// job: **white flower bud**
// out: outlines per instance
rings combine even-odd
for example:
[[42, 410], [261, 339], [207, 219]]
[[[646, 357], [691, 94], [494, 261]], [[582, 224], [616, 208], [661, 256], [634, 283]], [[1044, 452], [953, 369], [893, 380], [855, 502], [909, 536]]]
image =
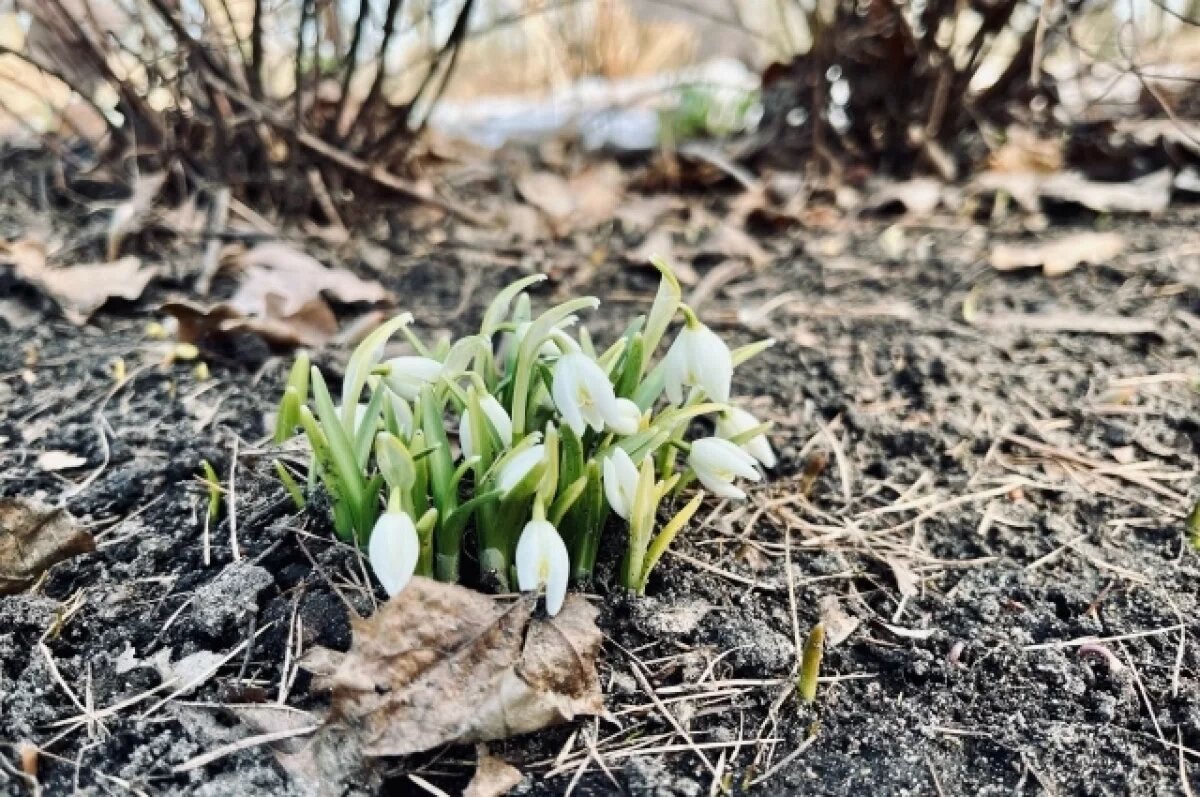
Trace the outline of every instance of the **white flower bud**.
[[[717, 419], [716, 430], [718, 436], [726, 439], [730, 439], [739, 435], [760, 425], [759, 421], [748, 412], [737, 407], [731, 407], [728, 411], [720, 414]], [[770, 444], [765, 434], [758, 434], [740, 446], [750, 454], [762, 465], [767, 468], [774, 468], [776, 464], [776, 457]]]
[[[497, 399], [490, 395], [484, 395], [479, 402], [484, 414], [497, 433], [503, 448], [508, 448], [512, 443], [512, 422], [507, 412]], [[472, 419], [469, 409], [465, 409], [460, 420], [459, 435], [460, 446], [465, 458], [473, 457], [477, 452], [472, 435], [471, 426]]]
[[403, 511], [389, 511], [380, 516], [373, 529], [368, 544], [368, 557], [375, 574], [389, 596], [394, 596], [406, 586], [415, 571], [419, 559], [420, 545], [415, 526], [411, 518]]
[[697, 386], [702, 388], [711, 400], [727, 403], [730, 393], [733, 369], [731, 352], [723, 340], [705, 325], [690, 319], [671, 346], [663, 361], [665, 389], [669, 400], [676, 405], [683, 402], [683, 386]]
[[617, 447], [603, 460], [603, 484], [606, 497], [612, 510], [625, 520], [629, 518], [639, 479], [639, 471], [629, 455], [624, 449]]
[[568, 551], [561, 537], [553, 525], [547, 521], [534, 519], [527, 523], [519, 539], [515, 556], [518, 584], [521, 591], [534, 591], [545, 588], [546, 611], [549, 615], [556, 616], [564, 602], [570, 568]]
[[747, 495], [731, 483], [739, 476], [755, 482], [763, 478], [756, 467], [756, 460], [747, 452], [725, 439], [713, 437], [698, 439], [692, 443], [688, 461], [701, 483], [714, 494], [720, 497], [734, 499], [744, 499]]
[[438, 378], [442, 372], [443, 364], [430, 358], [418, 356], [401, 356], [385, 361], [388, 371], [384, 379], [388, 387], [402, 398], [411, 401], [416, 399], [422, 387]]

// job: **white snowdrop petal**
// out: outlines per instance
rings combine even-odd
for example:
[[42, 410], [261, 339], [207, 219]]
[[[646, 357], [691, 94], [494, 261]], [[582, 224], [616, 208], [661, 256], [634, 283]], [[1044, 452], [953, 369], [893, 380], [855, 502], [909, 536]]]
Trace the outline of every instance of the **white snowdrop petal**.
[[732, 484], [706, 471], [696, 470], [698, 480], [716, 497], [737, 500], [746, 499], [746, 493]]
[[409, 400], [414, 400], [423, 386], [436, 379], [441, 373], [443, 367], [442, 363], [427, 357], [415, 356], [401, 356], [386, 361], [388, 372], [384, 379], [389, 388], [402, 398]]
[[686, 344], [681, 332], [669, 349], [663, 360], [664, 388], [670, 402], [677, 405], [682, 403], [683, 398], [684, 358], [684, 348]]
[[619, 447], [614, 449], [603, 461], [603, 480], [605, 493], [611, 508], [624, 519], [628, 520], [639, 476], [638, 469], [627, 452]]
[[405, 512], [387, 512], [380, 516], [375, 525], [368, 543], [368, 558], [375, 574], [389, 596], [397, 595], [407, 584], [415, 571], [419, 556], [419, 540], [412, 519]]
[[715, 401], [725, 402], [729, 400], [733, 369], [731, 352], [723, 340], [707, 326], [701, 325], [693, 330], [692, 354], [695, 359], [693, 364], [699, 386]]
[[539, 443], [517, 454], [508, 461], [501, 470], [497, 478], [497, 488], [506, 493], [510, 491], [545, 457], [545, 446]]
[[526, 525], [518, 541], [515, 558], [519, 590], [524, 592], [541, 590], [544, 586], [546, 593], [546, 610], [552, 616], [556, 615], [564, 602], [569, 575], [569, 556], [562, 538], [552, 524], [544, 520], [531, 520]]
[[489, 421], [496, 431], [502, 444], [506, 448], [512, 445], [512, 421], [504, 407], [495, 397], [488, 395], [481, 400], [480, 405]]
[[632, 401], [625, 398], [617, 398], [615, 402], [616, 412], [614, 417], [606, 419], [610, 427], [618, 434], [629, 435], [637, 432], [641, 421], [641, 409]]
[[582, 409], [577, 397], [578, 379], [574, 359], [569, 355], [560, 358], [555, 367], [551, 388], [551, 395], [555, 405], [564, 421], [577, 435], [582, 436], [586, 426]]
[[469, 409], [464, 409], [460, 420], [459, 429], [459, 443], [464, 459], [468, 459], [475, 455], [475, 450], [474, 443], [471, 431], [471, 415]]

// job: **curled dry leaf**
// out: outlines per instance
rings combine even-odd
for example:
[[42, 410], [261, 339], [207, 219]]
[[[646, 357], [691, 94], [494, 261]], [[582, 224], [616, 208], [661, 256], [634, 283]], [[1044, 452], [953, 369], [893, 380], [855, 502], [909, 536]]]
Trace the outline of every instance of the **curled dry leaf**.
[[840, 599], [835, 595], [827, 595], [820, 599], [819, 603], [820, 615], [820, 622], [825, 626], [825, 645], [830, 648], [837, 646], [851, 636], [861, 623], [860, 619], [845, 612], [841, 605]]
[[1127, 213], [1152, 214], [1164, 212], [1169, 206], [1172, 181], [1172, 173], [1165, 169], [1128, 182], [1106, 182], [1089, 180], [1078, 172], [1062, 172], [1051, 174], [1032, 172], [1007, 173], [990, 171], [978, 175], [972, 182], [971, 190], [976, 193], [1006, 193], [1027, 212], [1040, 212], [1042, 200], [1078, 205], [1099, 213]]
[[1121, 254], [1125, 248], [1126, 242], [1124, 237], [1116, 233], [1087, 232], [1040, 244], [1024, 246], [1002, 244], [995, 247], [990, 256], [991, 265], [998, 271], [1007, 271], [1041, 266], [1046, 276], [1051, 277], [1065, 275], [1081, 264], [1102, 264]]
[[494, 755], [481, 755], [474, 775], [463, 793], [463, 797], [501, 797], [522, 782], [522, 773], [517, 769]]
[[340, 657], [321, 650], [315, 654], [316, 685], [332, 690], [332, 722], [349, 730], [367, 756], [406, 755], [451, 742], [489, 741], [527, 733], [583, 715], [603, 712], [603, 702], [595, 664], [602, 637], [594, 622], [596, 611], [577, 595], [569, 596], [561, 612], [553, 619], [533, 618], [534, 600], [525, 595], [507, 606], [470, 589], [418, 577], [370, 618], [355, 620], [352, 648]]
[[65, 509], [52, 507], [24, 498], [0, 499], [0, 595], [18, 592], [29, 585], [52, 565], [69, 558], [95, 549], [94, 539]]
[[381, 303], [391, 301], [392, 295], [377, 282], [363, 279], [345, 269], [327, 268], [315, 258], [284, 243], [272, 242], [258, 245], [247, 251], [233, 253], [229, 263], [241, 269], [241, 283], [228, 302], [207, 306], [181, 301], [167, 302], [161, 309], [179, 320], [181, 341], [196, 343], [244, 332], [254, 334], [275, 345], [316, 347], [326, 344], [338, 334], [338, 318], [323, 296], [328, 295], [341, 303]]
[[138, 257], [127, 256], [113, 262], [85, 264], [52, 268], [48, 263], [48, 254], [44, 243], [26, 238], [5, 246], [7, 261], [13, 265], [18, 278], [40, 289], [56, 303], [70, 322], [79, 325], [86, 323], [89, 317], [112, 297], [133, 301], [139, 298], [148, 284], [159, 273], [155, 267], [143, 266]]
[[622, 200], [624, 179], [619, 167], [611, 162], [591, 166], [568, 179], [547, 171], [526, 172], [517, 178], [516, 186], [523, 199], [543, 213], [556, 235], [563, 236], [573, 231], [587, 229], [613, 219]]

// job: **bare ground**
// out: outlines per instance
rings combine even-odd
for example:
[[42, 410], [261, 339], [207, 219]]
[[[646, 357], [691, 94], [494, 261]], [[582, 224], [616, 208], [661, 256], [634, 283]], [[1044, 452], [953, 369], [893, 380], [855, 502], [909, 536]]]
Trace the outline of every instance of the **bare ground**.
[[[607, 639], [603, 674], [610, 716], [491, 746], [491, 751], [528, 773], [518, 794], [700, 795], [720, 790], [767, 794], [1186, 794], [1200, 789], [1200, 651], [1196, 637], [1200, 564], [1183, 531], [1200, 463], [1200, 251], [1194, 246], [1195, 212], [1117, 222], [1130, 247], [1117, 261], [1051, 280], [1034, 271], [998, 275], [986, 263], [989, 245], [1022, 237], [1013, 223], [991, 230], [957, 219], [901, 224], [907, 241], [889, 258], [878, 241], [890, 220], [847, 221], [833, 229], [764, 234], [772, 262], [712, 290], [705, 317], [741, 342], [772, 334], [780, 343], [736, 375], [747, 405], [774, 422], [780, 465], [746, 505], [711, 505], [684, 534], [639, 601], [608, 590], [619, 542], [608, 544], [594, 589]], [[292, 516], [260, 443], [287, 364], [253, 343], [205, 354], [212, 377], [199, 381], [190, 362], [162, 366], [163, 345], [143, 335], [157, 296], [106, 310], [85, 329], [63, 322], [44, 298], [0, 276], [7, 320], [0, 327], [0, 493], [61, 501], [98, 536], [98, 552], [58, 565], [28, 593], [0, 599], [0, 744], [38, 743], [43, 793], [285, 794], [291, 787], [266, 747], [250, 748], [180, 774], [173, 770], [246, 734], [230, 707], [276, 701], [309, 709], [323, 704], [293, 667], [297, 646], [349, 644], [348, 605], [369, 612], [373, 599], [356, 552], [334, 543], [320, 509]], [[470, 329], [492, 289], [532, 267], [558, 276], [538, 300], [587, 289], [607, 302], [596, 328], [617, 330], [649, 301], [654, 275], [623, 263], [623, 238], [604, 232], [527, 250], [504, 250], [453, 233], [436, 246], [400, 233], [388, 269], [376, 274], [349, 249], [332, 255], [392, 287], [429, 332]], [[360, 793], [419, 794], [412, 775], [454, 794], [472, 773], [476, 751], [454, 747], [428, 756], [384, 762], [383, 775], [347, 787]], [[202, 561], [204, 489], [194, 481], [202, 458], [235, 477], [236, 537], [243, 560], [232, 564], [230, 522], [211, 529], [211, 563]], [[792, 690], [799, 641], [823, 614], [832, 631], [816, 703], [798, 705]], [[205, 651], [213, 654], [189, 690], [162, 687], [171, 663]], [[10, 196], [0, 220], [9, 239], [26, 233], [32, 212]], [[48, 449], [86, 458], [79, 469], [47, 473], [34, 463]], [[0, 795], [27, 793], [11, 763], [0, 768]], [[165, 262], [167, 292], [195, 261]], [[1116, 330], [1117, 318], [1152, 321], [1153, 331]], [[1075, 218], [1043, 234], [1056, 237], [1095, 221]], [[98, 245], [87, 226], [67, 218], [85, 247]], [[128, 381], [112, 378], [116, 358], [124, 360]]]

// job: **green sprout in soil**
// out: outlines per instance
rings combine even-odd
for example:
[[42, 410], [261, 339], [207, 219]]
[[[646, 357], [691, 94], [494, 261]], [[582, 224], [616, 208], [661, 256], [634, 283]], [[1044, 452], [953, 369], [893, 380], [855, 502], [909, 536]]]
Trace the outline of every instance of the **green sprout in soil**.
[[818, 681], [823, 650], [825, 631], [823, 623], [818, 622], [810, 631], [805, 641], [803, 648], [800, 672], [797, 684], [797, 690], [801, 700], [805, 703], [811, 703], [815, 701], [818, 685]]
[[[366, 548], [374, 571], [389, 594], [400, 592], [414, 574], [457, 583], [464, 553], [479, 564], [480, 582], [497, 589], [545, 590], [548, 612], [557, 613], [569, 582], [585, 582], [592, 577], [601, 536], [610, 525], [629, 529], [621, 585], [641, 595], [656, 564], [699, 507], [705, 493], [697, 491], [677, 510], [675, 501], [696, 480], [713, 495], [729, 499], [745, 498], [735, 479], [760, 480], [760, 468], [776, 464], [763, 424], [729, 402], [733, 369], [771, 344], [765, 340], [733, 351], [682, 302], [679, 282], [665, 263], [655, 262], [663, 278], [648, 314], [633, 321], [608, 348], [599, 349], [577, 315], [600, 305], [594, 297], [574, 298], [533, 317], [526, 289], [544, 277], [530, 276], [501, 290], [485, 312], [479, 333], [428, 347], [411, 328], [412, 314], [398, 315], [367, 336], [349, 358], [337, 400], [320, 371], [302, 354], [291, 371], [278, 412], [274, 439], [281, 444], [301, 432], [311, 452], [307, 492], [321, 485], [329, 496], [333, 523], [338, 536]], [[416, 353], [384, 360], [384, 347], [399, 333]], [[716, 435], [687, 440], [686, 435], [698, 418], [710, 418]], [[277, 462], [280, 478], [299, 506], [306, 499], [295, 479]], [[677, 316], [684, 324], [661, 358], [655, 355]]]

